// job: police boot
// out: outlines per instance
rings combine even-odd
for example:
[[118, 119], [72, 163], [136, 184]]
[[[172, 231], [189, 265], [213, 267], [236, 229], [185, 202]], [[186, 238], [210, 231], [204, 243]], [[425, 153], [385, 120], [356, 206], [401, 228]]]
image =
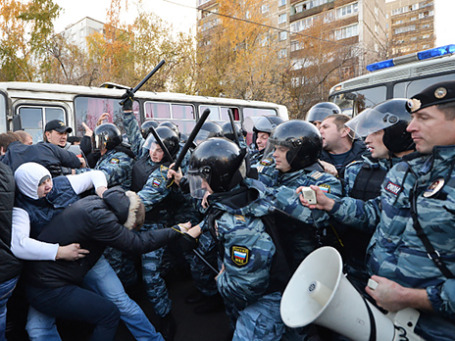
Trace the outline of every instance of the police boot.
[[166, 341], [172, 341], [174, 338], [175, 333], [176, 329], [176, 323], [174, 318], [171, 313], [169, 313], [161, 318], [158, 329], [161, 334]]
[[194, 308], [194, 312], [197, 314], [204, 314], [216, 312], [224, 310], [224, 304], [222, 299], [220, 295], [218, 294], [217, 294], [213, 296], [205, 296], [201, 303]]

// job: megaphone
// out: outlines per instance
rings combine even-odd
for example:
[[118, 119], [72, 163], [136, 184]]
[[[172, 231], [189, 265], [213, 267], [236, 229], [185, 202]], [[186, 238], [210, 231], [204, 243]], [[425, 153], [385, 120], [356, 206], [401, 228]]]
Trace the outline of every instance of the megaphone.
[[373, 340], [384, 341], [413, 340], [424, 340], [413, 332], [419, 316], [418, 311], [410, 308], [405, 309], [389, 316], [384, 314], [372, 304], [363, 298], [350, 282], [346, 279], [342, 271], [343, 266], [342, 259], [337, 250], [332, 247], [321, 247], [310, 254], [304, 259], [293, 275], [286, 288], [282, 297], [280, 309], [282, 320], [287, 326], [292, 328], [303, 327], [312, 323], [318, 324], [356, 341], [369, 341]]

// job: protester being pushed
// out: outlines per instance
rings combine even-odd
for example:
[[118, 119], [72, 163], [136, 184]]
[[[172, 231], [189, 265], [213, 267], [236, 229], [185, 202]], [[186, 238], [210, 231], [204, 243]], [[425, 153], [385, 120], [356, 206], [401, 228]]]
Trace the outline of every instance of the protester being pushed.
[[159, 248], [183, 235], [189, 225], [159, 230], [152, 230], [138, 234], [131, 231], [140, 227], [144, 221], [145, 213], [144, 207], [138, 196], [133, 192], [126, 192], [118, 187], [105, 191], [102, 198], [95, 196], [89, 196], [75, 203], [53, 219], [36, 239], [53, 243], [68, 244], [68, 241], [76, 241], [85, 249], [91, 252], [85, 257], [75, 262], [59, 261], [51, 262], [43, 261], [29, 263], [25, 273], [27, 281], [27, 296], [31, 305], [43, 313], [60, 318], [82, 320], [96, 325], [90, 340], [113, 340], [120, 316], [119, 312], [114, 303], [80, 286], [85, 275], [101, 256], [107, 244], [128, 252], [143, 253]]

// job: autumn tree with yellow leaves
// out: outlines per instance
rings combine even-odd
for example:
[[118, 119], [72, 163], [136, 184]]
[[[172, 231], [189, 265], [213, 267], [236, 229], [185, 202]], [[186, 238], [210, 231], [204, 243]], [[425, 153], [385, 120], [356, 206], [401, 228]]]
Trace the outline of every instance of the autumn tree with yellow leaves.
[[287, 98], [287, 89], [282, 87], [283, 77], [283, 63], [278, 57], [278, 48], [275, 43], [276, 31], [268, 26], [269, 22], [261, 11], [262, 2], [258, 0], [246, 0], [242, 1], [226, 0], [219, 3], [218, 13], [215, 15], [217, 24], [199, 35], [198, 62], [199, 71], [198, 78], [198, 93], [203, 95], [222, 96], [246, 99], [282, 102]]

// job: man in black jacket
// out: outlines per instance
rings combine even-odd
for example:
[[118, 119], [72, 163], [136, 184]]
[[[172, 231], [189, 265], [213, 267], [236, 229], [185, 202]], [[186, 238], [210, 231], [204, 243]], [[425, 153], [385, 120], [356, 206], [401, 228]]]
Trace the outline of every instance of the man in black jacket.
[[124, 227], [139, 227], [143, 222], [145, 211], [142, 203], [136, 194], [132, 192], [125, 192], [119, 188], [114, 188], [105, 192], [102, 199], [97, 196], [90, 196], [78, 201], [54, 218], [40, 234], [37, 239], [43, 241], [63, 244], [69, 240], [78, 241], [82, 247], [90, 251], [86, 257], [74, 262], [59, 261], [51, 262], [30, 262], [26, 267], [27, 293], [30, 303], [36, 309], [51, 316], [85, 321], [96, 325], [91, 340], [113, 340], [115, 335], [119, 317], [118, 309], [113, 303], [94, 293], [80, 287], [85, 275], [101, 256], [106, 246], [111, 246], [128, 252], [143, 253], [159, 248], [183, 235], [180, 229], [186, 230], [185, 226], [164, 229], [157, 231], [151, 230], [144, 233], [136, 234]]
[[6, 320], [6, 304], [16, 285], [21, 269], [21, 263], [12, 253], [10, 249], [11, 242], [12, 220], [12, 211], [14, 203], [14, 193], [15, 185], [13, 175], [9, 167], [0, 162], [0, 261], [0, 340], [5, 340]]

